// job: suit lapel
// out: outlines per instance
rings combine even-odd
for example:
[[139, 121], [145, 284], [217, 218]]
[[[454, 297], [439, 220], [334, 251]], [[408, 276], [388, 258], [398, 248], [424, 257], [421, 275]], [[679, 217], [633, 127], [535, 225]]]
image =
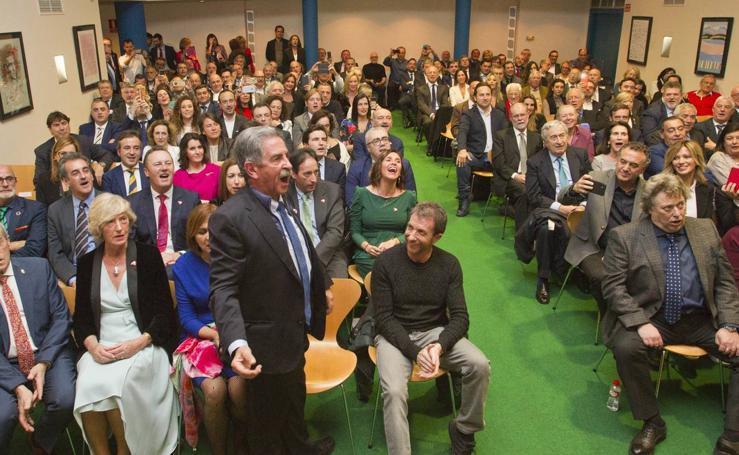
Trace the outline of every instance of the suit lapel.
[[[114, 180], [118, 183], [119, 187], [119, 191], [122, 191], [118, 194], [127, 194], [126, 182], [125, 173], [122, 168], [124, 166], [117, 166], [117, 168], [113, 171], [117, 173], [117, 178]], [[143, 172], [140, 173], [143, 174]]]
[[567, 160], [568, 162], [568, 166], [570, 170], [570, 176], [572, 180], [573, 184], [581, 177], [579, 173], [581, 168], [578, 166], [579, 162], [578, 158], [575, 153], [568, 148], [566, 152]]
[[293, 275], [297, 281], [301, 281], [287, 246], [287, 239], [280, 231], [276, 224], [277, 220], [274, 217], [257, 199], [255, 195], [250, 191], [245, 191], [246, 197], [250, 200], [250, 204], [246, 207], [255, 215], [251, 217], [257, 228], [266, 241], [267, 245], [272, 248], [283, 263]]
[[8, 209], [6, 213], [7, 225], [7, 231], [11, 238], [13, 234], [18, 226], [20, 218], [23, 216], [24, 209], [21, 206], [21, 202], [19, 198], [15, 196], [8, 206]]
[[[554, 168], [552, 164], [550, 155], [547, 150], [546, 153], [543, 157], [544, 177], [545, 175], [546, 180], [550, 185], [552, 192], [556, 194], [556, 179], [554, 173]], [[557, 195], [555, 194], [555, 199]]]
[[689, 244], [694, 256], [704, 292], [706, 296], [712, 296], [713, 284], [712, 286], [713, 279], [707, 275], [707, 269], [706, 264], [710, 264], [710, 263], [705, 246], [697, 226], [692, 222], [696, 220], [687, 219], [685, 225], [685, 229]]
[[313, 199], [316, 227], [320, 238], [322, 234], [321, 229], [323, 223], [320, 221], [325, 219], [326, 217], [327, 204], [325, 192], [323, 186], [319, 183], [313, 193]]
[[639, 233], [641, 237], [641, 243], [648, 261], [651, 266], [650, 268], [654, 274], [658, 290], [660, 294], [660, 298], [664, 298], [665, 281], [663, 263], [657, 240], [651, 220], [647, 218], [639, 221]]
[[64, 209], [62, 213], [63, 220], [62, 221], [62, 226], [66, 225], [71, 227], [68, 231], [68, 244], [71, 248], [72, 255], [74, 253], [75, 239], [76, 223], [74, 211], [73, 198], [74, 196], [70, 195], [64, 199]]
[[[607, 224], [610, 215], [610, 211], [617, 183], [616, 180], [615, 171], [610, 174], [609, 180], [606, 184], [606, 191], [604, 197], [603, 214], [603, 218]], [[633, 216], [631, 220], [635, 220]]]
[[[21, 301], [19, 304], [23, 306], [23, 310], [30, 333], [28, 335], [33, 340], [35, 314], [33, 310], [36, 303], [32, 291], [38, 285], [31, 281], [30, 274], [23, 268], [13, 264], [13, 271], [15, 278]], [[43, 304], [41, 301], [39, 304]]]
[[639, 176], [637, 186], [635, 197], [634, 204], [631, 217], [632, 222], [638, 221], [642, 214], [640, 200], [641, 202], [641, 196], [643, 188], [644, 188], [645, 182], [642, 176]]

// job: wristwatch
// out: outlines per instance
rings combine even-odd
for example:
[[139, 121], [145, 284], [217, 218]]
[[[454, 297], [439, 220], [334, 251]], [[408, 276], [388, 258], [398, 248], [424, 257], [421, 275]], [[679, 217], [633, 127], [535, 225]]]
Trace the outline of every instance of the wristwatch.
[[737, 333], [737, 328], [733, 326], [725, 326], [723, 328], [732, 333]]

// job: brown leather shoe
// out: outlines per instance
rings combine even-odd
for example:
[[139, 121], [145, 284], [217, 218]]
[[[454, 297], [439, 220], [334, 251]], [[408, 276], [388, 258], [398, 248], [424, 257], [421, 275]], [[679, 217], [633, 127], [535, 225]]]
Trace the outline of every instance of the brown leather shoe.
[[654, 453], [655, 446], [666, 438], [666, 425], [660, 426], [647, 422], [631, 441], [629, 452], [630, 455], [650, 455]]
[[723, 437], [719, 437], [714, 448], [713, 455], [739, 455], [739, 442], [732, 442], [728, 440]]

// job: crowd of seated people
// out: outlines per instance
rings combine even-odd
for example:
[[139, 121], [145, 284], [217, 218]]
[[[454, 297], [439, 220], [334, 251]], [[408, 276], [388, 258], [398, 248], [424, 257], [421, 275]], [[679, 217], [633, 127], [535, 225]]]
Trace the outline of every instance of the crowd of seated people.
[[[407, 58], [404, 46], [392, 49], [383, 61], [375, 51], [364, 66], [345, 48], [336, 63], [320, 48], [318, 62], [309, 69], [299, 36], [284, 37], [284, 27], [277, 26], [260, 65], [240, 36], [229, 41], [230, 55], [211, 33], [201, 63], [189, 37], [182, 38], [177, 52], [154, 33], [150, 48], [138, 50], [126, 39], [119, 59], [104, 39], [108, 79], [100, 81], [87, 119], [79, 119], [79, 134], [71, 134], [71, 119], [60, 110], [47, 115], [50, 137], [35, 149], [35, 201], [16, 195], [17, 178], [11, 166], [0, 165], [0, 215], [10, 258], [47, 257], [50, 273], [63, 285], [78, 288], [72, 326], [82, 358], [77, 369], [77, 396], [64, 411], [75, 417], [94, 453], [107, 453], [107, 433], [133, 453], [165, 453], [175, 446], [177, 399], [166, 378], [173, 353], [177, 362], [191, 362], [202, 352], [219, 348], [219, 334], [208, 304], [210, 255], [208, 221], [212, 213], [250, 185], [233, 147], [244, 132], [266, 126], [285, 142], [293, 172], [285, 199], [331, 278], [344, 278], [351, 263], [365, 276], [388, 251], [425, 245], [428, 252], [444, 230], [437, 208], [423, 206], [421, 220], [408, 224], [417, 202], [415, 177], [402, 140], [391, 133], [393, 109], [400, 110], [404, 128], [415, 127], [431, 148], [436, 116], [444, 108], [451, 114], [459, 218], [470, 214], [473, 171], [493, 171], [492, 191], [506, 199], [517, 230], [514, 249], [520, 261], [537, 260], [536, 301], [549, 304], [552, 282], [576, 265], [605, 319], [621, 319], [608, 334], [621, 372], [636, 354], [618, 335], [633, 328], [647, 346], [659, 346], [651, 318], [665, 311], [613, 305], [612, 296], [638, 291], [616, 281], [612, 274], [631, 265], [609, 257], [611, 233], [628, 233], [626, 228], [649, 217], [665, 262], [672, 251], [662, 237], [685, 229], [691, 246], [693, 226], [714, 226], [722, 238], [732, 267], [739, 268], [739, 187], [729, 176], [739, 161], [739, 86], [721, 96], [715, 76], [704, 75], [697, 90], [689, 91], [672, 67], [659, 74], [655, 93], [650, 93], [637, 68], [631, 66], [619, 81], [607, 81], [585, 48], [573, 60], [560, 62], [556, 49], [537, 62], [527, 48], [514, 58], [476, 49], [456, 60], [424, 44], [417, 58]], [[227, 364], [178, 369], [178, 393], [203, 400], [202, 418], [214, 453], [225, 453], [229, 417], [243, 422], [244, 381]], [[720, 351], [731, 357], [739, 346], [739, 298], [734, 285], [719, 306]], [[451, 344], [433, 343], [434, 349], [410, 348], [394, 337], [409, 331], [386, 313], [379, 324], [390, 344], [403, 344], [393, 355], [415, 354], [421, 365], [433, 365]], [[631, 445], [646, 454], [664, 437], [664, 425], [655, 406], [633, 415], [646, 423]], [[449, 429], [456, 453], [471, 453], [475, 431], [481, 431], [479, 409], [467, 408], [473, 414]], [[710, 288], [683, 290], [683, 312], [715, 315]], [[128, 401], [124, 392], [131, 387], [147, 391], [135, 399], [159, 401], [156, 413], [125, 416], [144, 402]], [[725, 453], [739, 453], [739, 428], [727, 428], [718, 444]], [[382, 380], [386, 408], [398, 420], [398, 410], [388, 376]], [[645, 392], [634, 371], [622, 371], [629, 395]], [[683, 242], [680, 259], [690, 271], [702, 270], [701, 258], [686, 254]], [[33, 445], [51, 449], [57, 435], [36, 435]], [[584, 209], [583, 221], [570, 233], [567, 217]], [[134, 437], [153, 424], [162, 430], [154, 439]], [[480, 355], [470, 348], [476, 375], [485, 374]], [[172, 310], [167, 279], [175, 281], [176, 315]], [[407, 453], [404, 441], [393, 440], [391, 453]], [[197, 413], [186, 413], [185, 426], [197, 429]], [[425, 330], [446, 322], [438, 319], [420, 322]], [[20, 350], [12, 351], [12, 369], [22, 363]], [[416, 231], [431, 216], [433, 233]], [[12, 433], [1, 427], [0, 450]], [[53, 307], [63, 326], [71, 317]], [[366, 401], [369, 390], [358, 385], [359, 398]], [[28, 430], [28, 418], [20, 411], [21, 424]], [[723, 250], [711, 249], [713, 256], [724, 259]], [[454, 343], [465, 333], [455, 326]], [[239, 447], [246, 433], [233, 435]], [[382, 312], [391, 305], [385, 292]], [[710, 220], [698, 225], [684, 218]], [[398, 266], [384, 261], [385, 272]], [[35, 339], [38, 360], [44, 354]], [[455, 294], [456, 311], [464, 304]], [[683, 199], [662, 209], [665, 201]], [[488, 384], [477, 375], [474, 384]], [[729, 399], [739, 399], [733, 387]], [[28, 397], [17, 395], [19, 406]], [[381, 376], [392, 374], [380, 366]]]

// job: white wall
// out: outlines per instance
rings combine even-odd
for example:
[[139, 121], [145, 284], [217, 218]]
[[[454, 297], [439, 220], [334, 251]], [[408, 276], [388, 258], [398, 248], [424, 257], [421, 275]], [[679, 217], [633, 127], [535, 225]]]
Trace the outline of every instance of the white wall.
[[[55, 110], [61, 110], [71, 118], [72, 127], [75, 132], [79, 124], [86, 122], [89, 116], [90, 104], [94, 91], [81, 92], [72, 30], [72, 26], [94, 24], [98, 35], [99, 58], [102, 64], [104, 60], [98, 0], [77, 0], [64, 2], [65, 14], [40, 16], [36, 1], [24, 0], [2, 0], [2, 9], [4, 14], [0, 15], [0, 29], [4, 32], [22, 31], [34, 107], [32, 111], [0, 122], [0, 135], [3, 145], [0, 162], [14, 164], [32, 164], [34, 160], [33, 149], [50, 136], [45, 124], [48, 113]], [[54, 55], [64, 55], [68, 80], [65, 84], [57, 84]], [[101, 66], [101, 75], [105, 78], [105, 69]]]
[[[631, 12], [624, 15], [618, 64], [616, 74], [618, 79], [632, 63], [627, 63], [627, 56], [632, 16], [646, 16], [653, 17], [652, 28], [647, 61], [647, 65], [634, 65], [640, 69], [642, 78], [651, 86], [662, 69], [669, 66], [675, 68], [682, 78], [685, 91], [696, 90], [701, 76], [694, 74], [695, 62], [701, 21], [702, 17], [739, 17], [739, 0], [713, 0], [707, 9], [708, 3], [700, 0], [686, 0], [685, 6], [664, 6], [662, 0], [641, 0], [632, 2]], [[739, 83], [739, 47], [739, 24], [735, 20], [725, 76], [717, 81], [718, 91], [728, 94], [733, 86]], [[672, 46], [669, 59], [660, 56], [664, 36], [672, 36]]]
[[[547, 56], [552, 49], [557, 49], [560, 54], [560, 61], [576, 58], [578, 49], [586, 46], [589, 15], [590, 0], [520, 0], [520, 9], [517, 38], [517, 51], [528, 47], [537, 61]], [[534, 41], [526, 41], [526, 35], [534, 35]]]

